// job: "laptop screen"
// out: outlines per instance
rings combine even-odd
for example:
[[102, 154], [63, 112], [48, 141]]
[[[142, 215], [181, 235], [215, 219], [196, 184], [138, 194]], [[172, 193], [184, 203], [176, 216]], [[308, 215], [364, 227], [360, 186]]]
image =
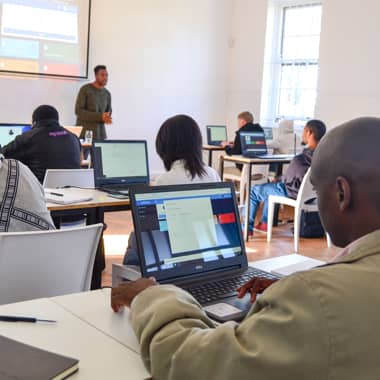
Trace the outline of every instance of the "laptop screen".
[[18, 124], [0, 123], [0, 143], [3, 147], [12, 141], [16, 138], [16, 136], [20, 135], [26, 131], [31, 129], [31, 125], [29, 124]]
[[210, 145], [219, 144], [224, 141], [227, 141], [227, 133], [226, 126], [207, 126], [207, 134], [208, 144]]
[[242, 154], [244, 155], [248, 154], [259, 155], [257, 156], [267, 154], [267, 148], [265, 136], [264, 132], [240, 132], [241, 143], [242, 149]]
[[214, 184], [182, 185], [135, 189], [131, 193], [131, 198], [136, 234], [142, 266], [142, 272], [144, 276], [153, 276], [160, 280], [165, 280], [196, 275], [212, 271], [246, 267], [247, 261], [241, 233], [241, 226], [235, 200], [234, 191], [231, 184], [220, 183]]
[[103, 185], [122, 184], [149, 184], [149, 173], [147, 151], [147, 145], [146, 141], [126, 141], [106, 140], [108, 141], [96, 142], [93, 143], [92, 157], [94, 169], [95, 183], [96, 188]]

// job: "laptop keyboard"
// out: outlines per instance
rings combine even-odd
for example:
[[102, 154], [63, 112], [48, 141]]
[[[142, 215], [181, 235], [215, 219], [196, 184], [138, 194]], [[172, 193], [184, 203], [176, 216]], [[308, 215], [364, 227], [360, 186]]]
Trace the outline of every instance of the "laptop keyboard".
[[237, 288], [243, 285], [254, 277], [259, 277], [269, 279], [278, 279], [281, 278], [268, 272], [262, 271], [258, 269], [250, 267], [244, 274], [233, 277], [201, 284], [199, 285], [191, 285], [187, 287], [183, 286], [183, 288], [187, 291], [199, 302], [203, 304], [216, 301], [230, 297], [237, 296]]

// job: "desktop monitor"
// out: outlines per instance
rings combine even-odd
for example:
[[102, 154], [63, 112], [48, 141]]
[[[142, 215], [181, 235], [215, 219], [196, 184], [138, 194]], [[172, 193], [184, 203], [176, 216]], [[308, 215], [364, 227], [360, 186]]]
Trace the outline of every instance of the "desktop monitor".
[[20, 135], [31, 129], [31, 125], [29, 124], [4, 123], [0, 123], [0, 145], [3, 147], [12, 141], [16, 138], [16, 136]]
[[159, 280], [167, 280], [209, 273], [209, 274], [246, 267], [247, 259], [242, 238], [240, 220], [235, 197], [235, 191], [231, 183], [212, 183], [206, 184], [179, 185], [136, 188], [130, 192], [130, 197], [142, 272], [143, 276], [154, 276]]
[[140, 140], [108, 140], [104, 141], [94, 141], [92, 149], [92, 157], [94, 170], [95, 184], [96, 188], [109, 185], [126, 184], [149, 184], [149, 172], [147, 146], [147, 142]]

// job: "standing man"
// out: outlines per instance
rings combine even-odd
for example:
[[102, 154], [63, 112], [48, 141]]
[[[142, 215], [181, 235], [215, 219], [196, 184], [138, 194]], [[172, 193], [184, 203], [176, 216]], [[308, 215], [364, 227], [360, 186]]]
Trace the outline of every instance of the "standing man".
[[78, 95], [76, 103], [75, 112], [77, 116], [77, 125], [84, 126], [80, 137], [84, 139], [86, 131], [91, 130], [93, 133], [93, 138], [96, 140], [105, 140], [107, 136], [105, 128], [105, 124], [112, 124], [112, 117], [111, 94], [105, 87], [108, 81], [108, 72], [106, 66], [102, 65], [97, 65], [94, 70], [95, 76], [95, 82], [82, 86]]

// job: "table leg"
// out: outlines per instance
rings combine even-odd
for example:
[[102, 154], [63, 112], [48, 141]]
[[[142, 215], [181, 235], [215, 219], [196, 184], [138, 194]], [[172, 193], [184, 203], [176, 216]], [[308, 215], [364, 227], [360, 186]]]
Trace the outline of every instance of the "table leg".
[[224, 160], [223, 156], [221, 156], [219, 162], [219, 172], [221, 180], [223, 181], [224, 169]]
[[[105, 252], [104, 245], [103, 234], [102, 234], [96, 254], [95, 258], [92, 278], [91, 285], [91, 290], [101, 289], [102, 273], [105, 268]], [[92, 216], [93, 220], [91, 220], [91, 224], [104, 223], [104, 208], [96, 208], [95, 215]], [[89, 219], [88, 222], [89, 224]]]
[[212, 167], [212, 150], [209, 150], [208, 153], [208, 166], [211, 167]]
[[247, 243], [249, 240], [249, 233], [248, 235], [249, 230], [248, 221], [249, 223], [250, 203], [251, 184], [252, 168], [252, 164], [250, 163], [248, 164], [247, 179], [247, 185], [246, 199], [244, 228], [244, 238]]

